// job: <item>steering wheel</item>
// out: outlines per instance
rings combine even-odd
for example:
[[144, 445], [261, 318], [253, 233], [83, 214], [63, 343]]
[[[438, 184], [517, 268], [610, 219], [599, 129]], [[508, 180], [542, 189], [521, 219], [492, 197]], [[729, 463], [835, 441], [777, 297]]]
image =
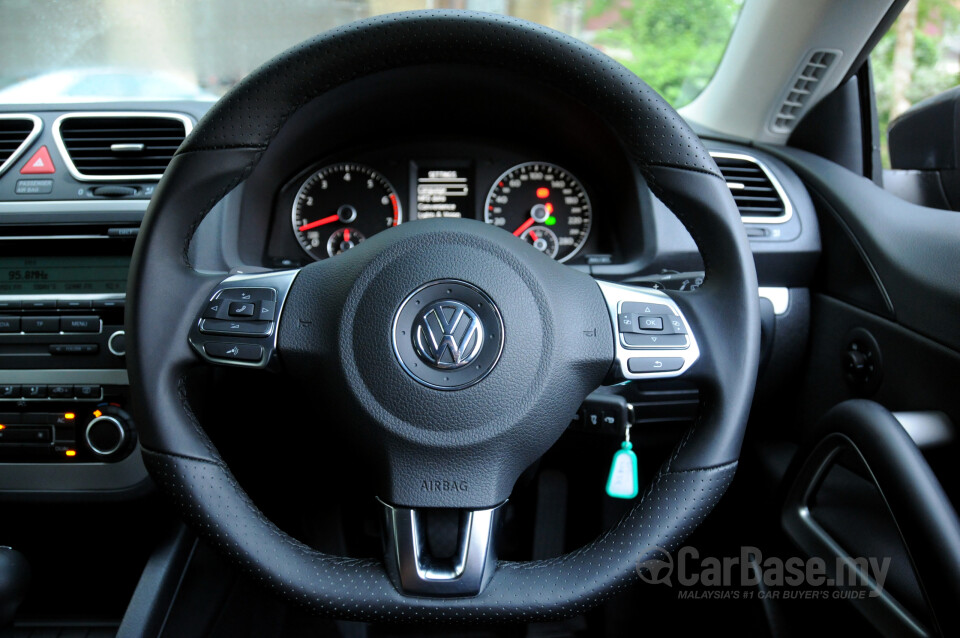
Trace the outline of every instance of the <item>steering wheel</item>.
[[[470, 12], [428, 11], [388, 15], [347, 25], [292, 48], [247, 77], [212, 108], [180, 148], [160, 183], [143, 222], [133, 259], [128, 296], [129, 367], [145, 462], [154, 480], [203, 536], [262, 583], [321, 614], [365, 621], [531, 621], [579, 614], [634, 581], [636, 564], [656, 548], [675, 549], [712, 509], [734, 476], [757, 373], [759, 344], [759, 306], [754, 261], [734, 202], [713, 160], [680, 116], [636, 75], [594, 49], [563, 34], [516, 19]], [[594, 111], [615, 132], [655, 194], [674, 211], [695, 239], [705, 262], [706, 280], [697, 292], [669, 293], [602, 282], [552, 260], [500, 229], [471, 220], [423, 220], [382, 232], [335, 258], [294, 270], [245, 275], [199, 272], [189, 262], [188, 246], [199, 223], [215, 204], [248, 176], [292, 114], [323, 93], [374, 73], [439, 62], [511, 70], [554, 86]], [[383, 560], [345, 558], [320, 553], [286, 534], [264, 516], [239, 485], [187, 404], [184, 377], [191, 368], [212, 363], [274, 369], [301, 380], [322, 380], [352, 420], [348, 427], [372, 461], [385, 520], [386, 553]], [[702, 396], [701, 413], [627, 516], [601, 537], [566, 556], [531, 562], [496, 561], [496, 517], [519, 475], [561, 436], [586, 395], [605, 382], [678, 376], [696, 381]], [[424, 541], [423, 514], [427, 508], [456, 508], [461, 514], [457, 549], [452, 558], [433, 557]], [[667, 351], [634, 326], [643, 312], [665, 318], [671, 346]], [[229, 312], [249, 303], [256, 316], [234, 318]]]

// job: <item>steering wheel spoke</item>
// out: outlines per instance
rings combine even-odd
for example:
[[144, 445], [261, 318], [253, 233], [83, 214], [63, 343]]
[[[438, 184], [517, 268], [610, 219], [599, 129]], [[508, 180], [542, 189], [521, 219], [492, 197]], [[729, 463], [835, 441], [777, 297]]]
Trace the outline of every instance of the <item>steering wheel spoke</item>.
[[219, 282], [212, 289], [190, 330], [188, 338], [190, 344], [204, 361], [220, 365], [264, 369], [276, 369], [279, 365], [277, 355], [277, 336], [280, 313], [290, 288], [300, 270], [286, 270], [276, 272], [233, 275]]
[[[384, 509], [385, 565], [388, 573], [399, 591], [410, 596], [467, 597], [479, 594], [492, 576], [497, 566], [496, 543], [496, 529], [502, 504], [489, 509], [467, 510], [434, 510], [430, 512], [419, 508], [397, 507], [381, 502]], [[426, 518], [431, 515], [447, 517], [446, 524], [440, 526], [439, 534], [455, 535], [452, 552], [437, 557], [429, 541], [430, 528]], [[449, 524], [451, 518], [457, 519], [455, 528]]]
[[689, 323], [674, 300], [661, 291], [601, 281], [597, 281], [609, 309], [615, 330], [615, 363], [613, 369], [614, 380], [631, 380], [678, 377], [687, 372], [700, 356], [699, 345]]

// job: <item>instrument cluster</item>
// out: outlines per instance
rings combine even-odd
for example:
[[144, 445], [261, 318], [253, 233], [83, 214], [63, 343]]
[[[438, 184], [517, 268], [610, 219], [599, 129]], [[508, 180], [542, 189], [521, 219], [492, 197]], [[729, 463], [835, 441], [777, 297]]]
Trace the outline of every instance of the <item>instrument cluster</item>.
[[354, 157], [338, 157], [306, 167], [289, 180], [275, 197], [274, 216], [265, 256], [267, 267], [302, 265], [314, 260], [334, 258], [372, 236], [398, 225], [424, 219], [469, 218], [479, 220], [503, 229], [559, 262], [580, 262], [591, 250], [595, 195], [586, 179], [582, 179], [564, 162], [507, 154], [494, 158], [471, 157], [405, 160], [358, 154]]

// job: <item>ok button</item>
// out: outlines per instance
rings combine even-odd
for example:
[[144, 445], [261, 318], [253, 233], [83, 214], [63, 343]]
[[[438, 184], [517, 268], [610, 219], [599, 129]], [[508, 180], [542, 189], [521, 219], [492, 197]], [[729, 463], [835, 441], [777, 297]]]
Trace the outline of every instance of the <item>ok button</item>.
[[658, 316], [656, 317], [647, 317], [642, 315], [638, 317], [641, 330], [663, 330], [663, 318]]

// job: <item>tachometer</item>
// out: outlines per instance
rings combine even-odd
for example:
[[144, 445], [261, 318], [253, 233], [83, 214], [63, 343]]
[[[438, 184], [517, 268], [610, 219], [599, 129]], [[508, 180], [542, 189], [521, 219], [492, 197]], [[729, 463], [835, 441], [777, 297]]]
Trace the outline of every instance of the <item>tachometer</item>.
[[348, 163], [341, 163], [322, 168], [307, 179], [297, 192], [292, 211], [292, 224], [297, 240], [306, 252], [314, 259], [332, 257], [354, 246], [379, 231], [402, 223], [402, 212], [396, 191], [383, 175], [365, 166]]
[[581, 249], [589, 235], [592, 213], [589, 199], [582, 185], [571, 173], [555, 165], [541, 162], [530, 162], [513, 167], [499, 178], [488, 194], [484, 209], [486, 222], [505, 229], [532, 245], [545, 254], [561, 262], [567, 261]]

